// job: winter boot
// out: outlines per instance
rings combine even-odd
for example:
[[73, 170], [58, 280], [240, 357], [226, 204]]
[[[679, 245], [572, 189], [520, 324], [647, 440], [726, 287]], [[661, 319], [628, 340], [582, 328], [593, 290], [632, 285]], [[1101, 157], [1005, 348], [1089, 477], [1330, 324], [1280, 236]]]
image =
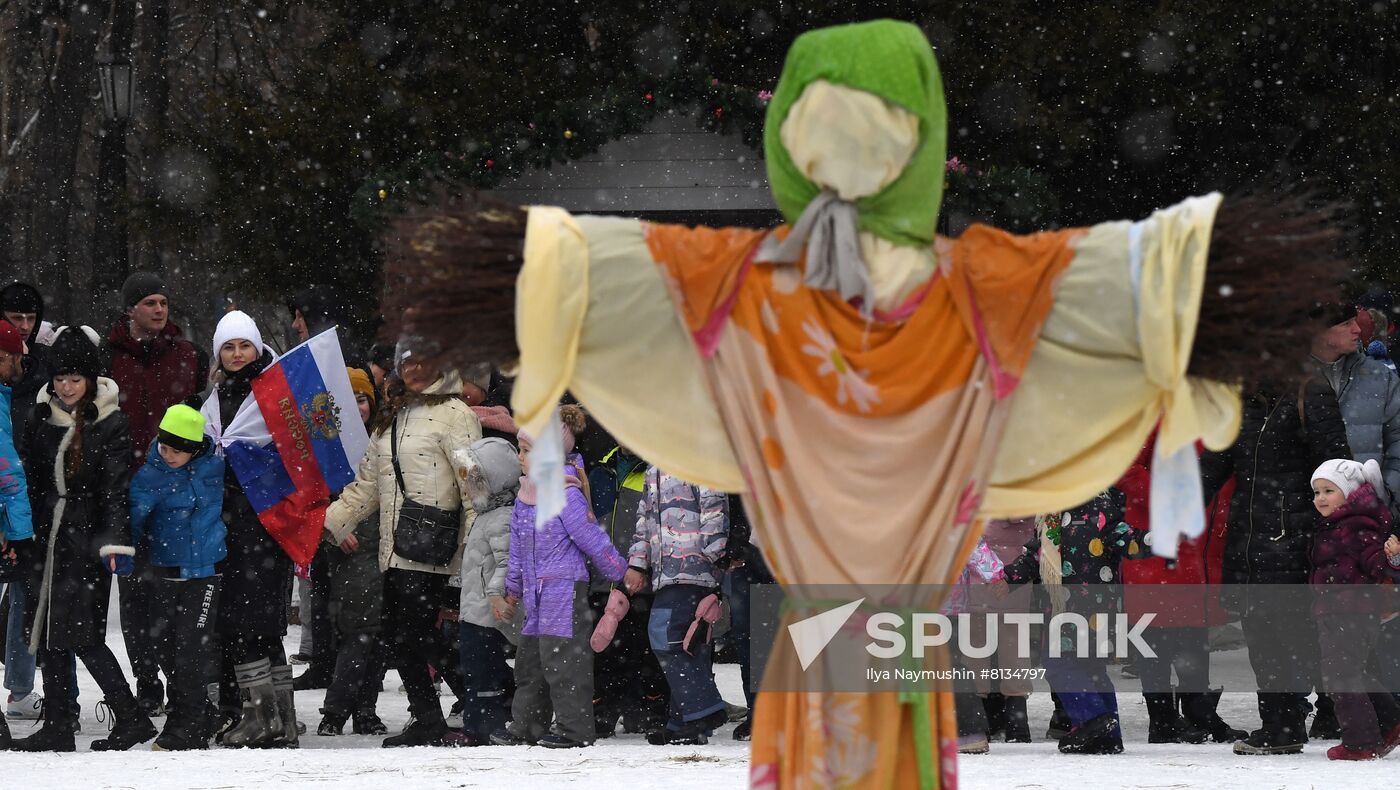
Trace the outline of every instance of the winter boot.
[[270, 745], [276, 737], [282, 735], [282, 721], [277, 702], [277, 693], [273, 683], [270, 660], [265, 658], [250, 663], [238, 665], [235, 669], [237, 682], [246, 697], [240, 722], [224, 733], [222, 744], [229, 748], [263, 747]]
[[1188, 743], [1195, 744], [1204, 743], [1209, 736], [1207, 732], [1195, 727], [1178, 713], [1173, 693], [1153, 692], [1145, 692], [1143, 695], [1146, 701], [1149, 715], [1149, 727], [1148, 742], [1152, 744], [1167, 743]]
[[3, 711], [0, 711], [0, 751], [6, 751], [10, 749], [12, 742], [11, 734], [6, 720]]
[[594, 713], [595, 729], [598, 739], [612, 738], [616, 733], [617, 726], [622, 716], [616, 704], [604, 701], [600, 699], [594, 699]]
[[1068, 734], [1072, 728], [1072, 723], [1057, 694], [1052, 693], [1052, 700], [1054, 704], [1054, 709], [1045, 736], [1047, 740], [1059, 740]]
[[1301, 753], [1309, 738], [1306, 731], [1306, 702], [1297, 694], [1262, 692], [1258, 695], [1262, 727], [1249, 735], [1246, 739], [1236, 742], [1233, 749], [1236, 754], [1247, 755], [1273, 755]]
[[46, 700], [43, 714], [43, 723], [39, 730], [24, 738], [13, 740], [9, 748], [14, 751], [27, 752], [75, 752], [76, 748], [74, 736], [77, 730], [77, 718], [76, 707], [74, 703], [71, 710], [61, 701], [56, 703]]
[[159, 734], [150, 719], [142, 710], [136, 698], [127, 692], [124, 698], [119, 698], [114, 705], [105, 700], [99, 705], [106, 705], [115, 717], [115, 725], [106, 739], [94, 741], [90, 747], [91, 751], [125, 751], [138, 744], [154, 739]]
[[415, 712], [412, 722], [399, 735], [386, 738], [382, 744], [384, 748], [390, 748], [437, 745], [449, 731], [440, 710], [433, 708], [421, 714]]
[[1118, 754], [1124, 750], [1119, 730], [1118, 716], [1112, 713], [1105, 713], [1076, 727], [1058, 741], [1059, 752], [1071, 754]]
[[165, 703], [165, 690], [158, 677], [144, 682], [138, 681], [137, 686], [137, 698], [140, 709], [148, 718], [161, 717], [167, 715], [167, 711]]
[[389, 729], [373, 709], [359, 711], [353, 715], [353, 733], [357, 735], [386, 735]]
[[1339, 744], [1328, 749], [1326, 754], [1329, 760], [1358, 761], [1364, 761], [1377, 759], [1381, 756], [1377, 750], [1369, 748], [1358, 749]]
[[1330, 696], [1323, 694], [1318, 694], [1315, 714], [1308, 734], [1310, 738], [1321, 740], [1339, 740], [1342, 736], [1341, 728], [1335, 713], [1334, 703]]
[[282, 726], [282, 734], [274, 739], [272, 746], [282, 748], [299, 748], [299, 736], [302, 730], [296, 718], [294, 695], [294, 683], [290, 665], [280, 665], [272, 668], [273, 685], [275, 690], [278, 710]]
[[733, 732], [732, 736], [734, 740], [744, 742], [752, 741], [752, 715], [738, 724]]
[[338, 736], [343, 734], [343, 729], [346, 722], [349, 717], [343, 714], [321, 708], [322, 719], [317, 729], [318, 736]]
[[1031, 743], [1031, 738], [1027, 710], [1027, 697], [1004, 697], [1005, 726], [1005, 740], [1009, 743]]
[[1183, 716], [1195, 727], [1207, 731], [1214, 743], [1230, 743], [1247, 738], [1249, 733], [1232, 727], [1220, 718], [1217, 712], [1222, 690], [1218, 689], [1203, 693], [1180, 693], [1176, 695]]
[[307, 671], [296, 677], [294, 681], [294, 690], [301, 691], [324, 689], [328, 688], [334, 676], [334, 662], [313, 658]]
[[982, 698], [987, 722], [987, 736], [989, 740], [1006, 731], [1008, 713], [1006, 705], [1006, 698], [998, 692], [992, 692]]

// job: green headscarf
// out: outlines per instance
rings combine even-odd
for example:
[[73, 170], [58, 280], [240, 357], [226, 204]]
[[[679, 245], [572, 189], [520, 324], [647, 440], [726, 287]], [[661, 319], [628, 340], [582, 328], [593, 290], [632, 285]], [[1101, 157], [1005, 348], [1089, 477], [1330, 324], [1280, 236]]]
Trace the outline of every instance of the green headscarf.
[[931, 47], [921, 30], [912, 24], [890, 20], [877, 20], [810, 31], [798, 37], [788, 52], [781, 77], [766, 114], [764, 142], [769, 183], [778, 206], [788, 222], [793, 224], [820, 190], [794, 164], [781, 141], [781, 127], [789, 111], [811, 82], [822, 80], [871, 93], [917, 116], [920, 121], [920, 145], [899, 177], [879, 192], [855, 201], [860, 229], [900, 245], [925, 246], [932, 244], [943, 189], [946, 148], [946, 110], [938, 66]]

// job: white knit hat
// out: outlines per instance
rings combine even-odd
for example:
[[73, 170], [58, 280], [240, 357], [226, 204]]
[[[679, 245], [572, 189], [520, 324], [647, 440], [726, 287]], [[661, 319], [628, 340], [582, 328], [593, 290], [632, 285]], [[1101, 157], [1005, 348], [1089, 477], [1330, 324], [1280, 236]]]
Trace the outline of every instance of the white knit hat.
[[259, 355], [263, 354], [264, 346], [261, 334], [253, 318], [242, 311], [235, 310], [226, 313], [217, 325], [213, 337], [213, 348], [214, 358], [218, 360], [220, 348], [230, 340], [242, 339], [251, 342], [255, 347]]
[[1349, 497], [1365, 483], [1371, 483], [1377, 494], [1383, 500], [1388, 499], [1380, 465], [1374, 460], [1369, 460], [1364, 463], [1343, 459], [1334, 459], [1325, 462], [1316, 469], [1312, 475], [1312, 482], [1320, 479], [1330, 481], [1339, 488], [1345, 496]]

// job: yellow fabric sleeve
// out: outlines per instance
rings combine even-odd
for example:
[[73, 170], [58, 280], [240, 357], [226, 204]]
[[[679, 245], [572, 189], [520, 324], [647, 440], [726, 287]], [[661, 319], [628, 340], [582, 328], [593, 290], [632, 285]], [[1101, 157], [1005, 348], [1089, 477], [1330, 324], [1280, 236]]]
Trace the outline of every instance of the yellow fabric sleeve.
[[573, 217], [558, 208], [530, 208], [524, 264], [517, 281], [517, 331], [522, 361], [511, 402], [522, 430], [537, 433], [566, 389], [623, 445], [669, 473], [693, 483], [723, 491], [743, 492], [745, 484], [726, 432], [702, 375], [702, 360], [672, 302], [660, 269], [652, 260], [638, 219], [586, 216]]
[[[1074, 259], [1057, 288], [1056, 301], [1010, 406], [1008, 421], [978, 517], [1011, 518], [1063, 510], [1083, 503], [1114, 483], [1134, 460], [1155, 425], [1163, 423], [1157, 453], [1165, 456], [1200, 437], [1211, 448], [1229, 447], [1238, 431], [1241, 405], [1236, 387], [1186, 377], [1204, 280], [1210, 230], [1220, 197], [1214, 194], [1159, 211], [1143, 223], [1114, 222], [1095, 226], [1079, 241]], [[1132, 235], [1140, 252], [1140, 275], [1135, 286]]]

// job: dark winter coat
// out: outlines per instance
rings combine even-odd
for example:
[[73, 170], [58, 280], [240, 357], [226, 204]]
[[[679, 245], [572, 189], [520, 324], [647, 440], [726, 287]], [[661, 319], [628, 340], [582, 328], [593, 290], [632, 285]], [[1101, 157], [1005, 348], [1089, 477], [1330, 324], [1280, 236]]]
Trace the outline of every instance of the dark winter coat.
[[[1118, 611], [1115, 588], [1108, 586], [1121, 583], [1121, 569], [1125, 560], [1148, 556], [1150, 552], [1144, 541], [1144, 531], [1123, 521], [1126, 498], [1122, 491], [1111, 488], [1084, 505], [1065, 512], [1044, 517], [1020, 555], [1003, 569], [1008, 584], [1042, 583], [1051, 602], [1051, 613], [1074, 612], [1087, 616], [1100, 613], [1110, 615]], [[1047, 566], [1052, 568], [1053, 556], [1042, 556], [1047, 541], [1058, 545], [1060, 585], [1047, 578]], [[1073, 650], [1074, 628], [1061, 630], [1062, 649]]]
[[199, 579], [216, 575], [215, 565], [227, 557], [226, 530], [222, 517], [225, 473], [224, 459], [213, 451], [212, 443], [206, 439], [204, 449], [180, 469], [170, 468], [153, 443], [142, 466], [133, 477], [129, 494], [132, 540], [139, 546], [148, 535], [150, 565], [168, 569], [182, 579]]
[[27, 619], [31, 648], [41, 644], [58, 650], [76, 650], [102, 644], [106, 637], [107, 612], [112, 576], [105, 559], [110, 554], [133, 555], [129, 530], [127, 499], [130, 440], [125, 416], [119, 411], [117, 386], [108, 378], [98, 378], [95, 399], [83, 405], [80, 463], [74, 474], [67, 474], [64, 455], [77, 433], [74, 416], [61, 408], [47, 390], [42, 392], [21, 444], [33, 510], [35, 545], [32, 552], [31, 589], [40, 591], [31, 603]]
[[52, 377], [48, 347], [32, 343], [28, 343], [29, 353], [25, 359], [25, 373], [17, 383], [12, 386], [11, 414], [16, 437], [23, 435], [36, 405], [39, 393], [47, 387]]
[[[223, 580], [218, 626], [222, 634], [254, 634], [279, 636], [285, 634], [292, 563], [288, 556], [264, 528], [231, 467], [225, 466], [222, 518], [227, 530], [226, 540], [228, 555], [222, 570]], [[217, 397], [219, 425], [210, 432], [221, 436], [224, 427], [231, 424], [240, 406], [251, 394], [251, 380], [273, 363], [273, 356], [266, 350], [261, 358], [233, 374], [226, 374], [210, 397]]]
[[[1367, 482], [1351, 494], [1344, 505], [1330, 516], [1319, 520], [1312, 544], [1311, 556], [1313, 568], [1309, 578], [1314, 594], [1313, 613], [1319, 615], [1341, 613], [1381, 613], [1389, 610], [1387, 604], [1394, 601], [1394, 588], [1390, 584], [1390, 570], [1383, 547], [1390, 531], [1391, 518], [1388, 506], [1381, 502], [1371, 484]], [[1341, 588], [1332, 585], [1365, 585], [1365, 587]]]
[[[1091, 599], [1096, 606], [1108, 599], [1097, 599], [1091, 586], [1120, 583], [1123, 560], [1148, 555], [1144, 531], [1123, 521], [1126, 498], [1122, 491], [1111, 488], [1084, 505], [1048, 518], [1059, 520], [1048, 529], [1049, 540], [1057, 542], [1061, 563], [1060, 574], [1062, 584], [1072, 591], [1070, 599]], [[1004, 573], [1009, 584], [1045, 582], [1041, 572], [1041, 552], [1044, 529], [1037, 529], [1018, 557], [1005, 567]], [[1091, 607], [1090, 611], [1109, 611]]]
[[347, 555], [337, 547], [321, 546], [321, 552], [325, 555], [330, 577], [330, 593], [328, 609], [339, 633], [349, 636], [380, 631], [382, 624], [383, 596], [383, 575], [378, 561], [380, 538], [379, 514], [375, 512], [357, 524], [353, 533], [359, 542], [359, 549]]
[[208, 364], [207, 357], [181, 336], [181, 330], [171, 321], [153, 341], [144, 343], [132, 337], [127, 320], [121, 320], [113, 326], [105, 342], [110, 360], [111, 376], [120, 389], [121, 410], [129, 419], [133, 450], [129, 465], [133, 474], [144, 461], [147, 450], [157, 435], [159, 424], [169, 406], [192, 400], [204, 389]]
[[[1325, 460], [1352, 457], [1335, 395], [1325, 382], [1315, 378], [1308, 381], [1303, 391], [1305, 423], [1300, 417], [1297, 392], [1277, 393], [1261, 392], [1246, 396], [1239, 436], [1233, 448], [1220, 453], [1205, 453], [1201, 460], [1204, 492], [1207, 503], [1230, 476], [1236, 477], [1236, 491], [1231, 501], [1222, 577], [1224, 585], [1253, 584], [1302, 584], [1308, 579], [1310, 541], [1317, 516], [1312, 504], [1311, 473]], [[1226, 589], [1228, 608], [1237, 609], [1239, 590]]]
[[[592, 508], [602, 528], [607, 532], [614, 547], [625, 556], [630, 550], [634, 537], [648, 466], [645, 460], [616, 447], [588, 472]], [[591, 592], [606, 595], [614, 586], [613, 582], [595, 570], [591, 583]], [[645, 597], [649, 605], [649, 589]]]

